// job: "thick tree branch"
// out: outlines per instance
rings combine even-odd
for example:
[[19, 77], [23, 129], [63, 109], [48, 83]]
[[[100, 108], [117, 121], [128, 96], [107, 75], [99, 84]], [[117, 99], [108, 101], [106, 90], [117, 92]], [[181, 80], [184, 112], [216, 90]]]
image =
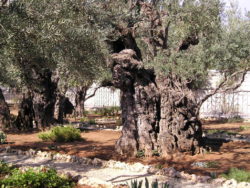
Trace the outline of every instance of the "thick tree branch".
[[85, 98], [85, 102], [86, 101], [91, 98], [94, 97], [98, 89], [102, 87], [103, 86], [98, 86], [100, 87], [95, 88], [94, 92], [92, 94]]
[[[226, 76], [222, 82], [212, 91], [203, 97], [198, 103], [197, 114], [198, 114], [203, 103], [209, 98], [218, 93], [223, 93], [234, 90], [238, 89], [241, 86], [245, 79], [245, 77], [247, 73], [250, 69], [250, 68], [246, 68], [246, 69], [238, 71], [229, 76]], [[235, 84], [231, 86], [226, 86], [230, 80], [241, 74], [242, 74], [238, 82]]]

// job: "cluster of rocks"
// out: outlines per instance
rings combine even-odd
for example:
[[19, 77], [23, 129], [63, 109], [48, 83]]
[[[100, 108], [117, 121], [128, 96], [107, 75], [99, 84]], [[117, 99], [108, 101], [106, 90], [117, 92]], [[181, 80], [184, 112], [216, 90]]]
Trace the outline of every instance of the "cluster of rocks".
[[[18, 155], [28, 156], [34, 158], [44, 159], [48, 161], [72, 163], [72, 165], [81, 166], [81, 165], [85, 168], [89, 167], [99, 169], [118, 169], [125, 170], [128, 172], [138, 172], [144, 174], [148, 174], [155, 177], [163, 180], [170, 179], [174, 180], [170, 185], [170, 187], [175, 187], [175, 183], [182, 182], [187, 182], [195, 187], [199, 185], [208, 185], [207, 187], [236, 188], [250, 188], [250, 183], [244, 182], [238, 183], [234, 180], [227, 180], [223, 178], [212, 179], [210, 176], [197, 176], [199, 175], [185, 173], [184, 171], [181, 172], [176, 170], [172, 167], [159, 169], [153, 166], [145, 165], [139, 163], [129, 164], [122, 162], [112, 160], [108, 161], [102, 160], [97, 158], [91, 159], [83, 157], [79, 157], [71, 155], [41, 151], [36, 151], [32, 149], [27, 151], [23, 151], [18, 149], [13, 149], [9, 147], [0, 150], [0, 152], [9, 153], [9, 154]], [[77, 182], [81, 185], [86, 184], [93, 186], [98, 185], [104, 185], [104, 187], [112, 187], [116, 186], [111, 182], [109, 182], [93, 177], [83, 177], [78, 174], [71, 174], [70, 172], [66, 172], [63, 174]]]

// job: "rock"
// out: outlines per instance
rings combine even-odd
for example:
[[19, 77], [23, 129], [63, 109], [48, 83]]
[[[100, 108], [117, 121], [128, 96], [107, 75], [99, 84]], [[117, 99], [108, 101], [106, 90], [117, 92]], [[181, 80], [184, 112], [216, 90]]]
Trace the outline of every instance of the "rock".
[[82, 177], [81, 175], [77, 175], [72, 177], [72, 181], [77, 183]]
[[228, 180], [223, 183], [222, 188], [237, 188], [237, 181], [233, 179], [229, 180]]
[[99, 167], [103, 166], [103, 161], [101, 159], [95, 158], [92, 160], [92, 164], [97, 167]]
[[6, 154], [7, 153], [10, 153], [11, 151], [11, 147], [9, 146], [8, 145], [5, 149]]
[[248, 182], [240, 182], [237, 186], [237, 188], [250, 188], [250, 183]]
[[222, 177], [223, 178], [217, 178], [212, 181], [213, 184], [218, 185], [222, 185], [226, 180], [226, 179]]
[[136, 163], [132, 165], [131, 164], [130, 170], [135, 172], [139, 172], [144, 171], [146, 170], [146, 172], [149, 167], [144, 165], [140, 163]]
[[198, 176], [197, 178], [198, 182], [203, 183], [207, 183], [210, 179], [211, 181], [211, 177], [209, 176]]
[[164, 175], [170, 177], [175, 177], [179, 175], [178, 173], [177, 175], [177, 171], [172, 167], [168, 168], [163, 168], [161, 171], [160, 175]]
[[195, 162], [190, 165], [192, 166], [197, 167], [201, 167], [204, 168], [208, 165], [207, 164], [206, 162]]
[[36, 155], [36, 151], [32, 149], [29, 149], [27, 152], [29, 156], [35, 156]]
[[147, 171], [149, 174], [155, 174], [160, 170], [154, 167], [155, 166], [150, 166]]

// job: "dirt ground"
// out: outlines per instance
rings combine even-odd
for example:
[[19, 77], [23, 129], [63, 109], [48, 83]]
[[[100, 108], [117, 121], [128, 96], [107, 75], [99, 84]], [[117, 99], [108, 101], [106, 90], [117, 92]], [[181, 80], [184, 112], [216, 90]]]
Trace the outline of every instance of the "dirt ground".
[[[145, 164], [149, 164], [154, 165], [159, 168], [172, 166], [181, 171], [203, 175], [208, 175], [212, 172], [219, 174], [228, 170], [229, 168], [234, 167], [242, 168], [250, 171], [250, 143], [238, 142], [221, 143], [211, 152], [192, 156], [188, 154], [177, 154], [168, 157], [134, 158], [128, 159], [115, 153], [114, 147], [116, 140], [120, 137], [121, 133], [117, 131], [105, 130], [100, 131], [94, 131], [82, 133], [84, 141], [80, 141], [71, 143], [54, 143], [41, 141], [38, 137], [38, 133], [8, 134], [7, 137], [8, 144], [1, 145], [0, 147], [5, 147], [8, 145], [15, 148], [24, 149], [28, 149], [30, 148], [63, 153], [92, 158], [99, 158], [107, 160], [112, 159], [134, 163], [132, 162], [141, 162]], [[250, 123], [231, 123], [229, 124], [207, 124], [203, 126], [205, 130], [208, 129], [219, 129], [239, 132], [241, 134], [250, 135], [250, 129], [242, 131], [238, 128], [241, 126], [250, 126]], [[214, 168], [200, 168], [191, 166], [191, 164], [196, 161], [200, 161], [205, 162], [212, 161], [216, 164]], [[52, 150], [51, 146], [54, 146]]]

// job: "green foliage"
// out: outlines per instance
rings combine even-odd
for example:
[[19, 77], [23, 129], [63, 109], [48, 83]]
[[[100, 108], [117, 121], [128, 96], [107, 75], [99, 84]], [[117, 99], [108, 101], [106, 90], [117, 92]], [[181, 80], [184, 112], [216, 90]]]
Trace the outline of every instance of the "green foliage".
[[136, 156], [138, 158], [146, 157], [145, 156], [145, 151], [143, 150], [138, 150]]
[[31, 73], [32, 70], [40, 73], [47, 69], [53, 71], [57, 70], [57, 74], [60, 78], [60, 85], [74, 85], [75, 82], [92, 81], [101, 76], [106, 66], [105, 59], [103, 55], [104, 50], [100, 45], [100, 39], [97, 30], [88, 22], [89, 18], [86, 11], [86, 7], [82, 5], [82, 0], [57, 0], [53, 1], [47, 0], [43, 1], [37, 0], [21, 0], [19, 1], [11, 1], [9, 6], [0, 9], [0, 24], [1, 28], [0, 33], [0, 72], [6, 73], [1, 75], [0, 82], [10, 85], [7, 81], [15, 79], [17, 85], [24, 84], [30, 87], [39, 88]]
[[17, 188], [23, 187], [32, 188], [56, 188], [60, 187], [65, 188], [70, 188], [74, 186], [73, 182], [63, 177], [58, 176], [55, 170], [50, 169], [48, 170], [44, 170], [38, 171], [31, 168], [24, 172], [18, 169], [15, 169], [7, 178], [0, 180], [0, 186], [4, 188], [10, 187]]
[[158, 150], [153, 150], [153, 154], [151, 155], [156, 156], [160, 156], [160, 154]]
[[96, 114], [104, 116], [115, 116], [119, 115], [120, 109], [121, 111], [120, 107], [116, 106], [111, 106], [113, 107], [107, 107], [97, 108], [95, 112]]
[[6, 134], [2, 131], [0, 131], [0, 144], [2, 144], [6, 142], [6, 138], [7, 138]]
[[43, 133], [41, 133], [37, 136], [44, 141], [62, 142], [70, 142], [82, 140], [80, 132], [81, 131], [77, 129], [69, 126], [62, 127], [58, 126], [57, 127], [53, 127], [50, 131]]
[[250, 182], [250, 172], [248, 171], [236, 168], [230, 168], [230, 169], [226, 174], [222, 174], [221, 176], [227, 179], [234, 179], [238, 181], [239, 182]]
[[14, 167], [9, 165], [3, 161], [0, 161], [0, 176], [5, 175], [12, 173], [12, 172], [15, 168]]
[[216, 161], [210, 161], [206, 162], [206, 168], [219, 168], [219, 163]]
[[[145, 188], [167, 188], [169, 187], [169, 184], [168, 183], [164, 183], [160, 185], [157, 179], [156, 181], [155, 181], [151, 183], [151, 187], [150, 187], [149, 182], [147, 178], [145, 178]], [[138, 180], [132, 180], [130, 186], [130, 188], [142, 188], [143, 186], [143, 180], [142, 180], [138, 182]]]
[[250, 129], [250, 125], [242, 125], [242, 127], [241, 125], [239, 129], [242, 131], [247, 130], [249, 130]]

